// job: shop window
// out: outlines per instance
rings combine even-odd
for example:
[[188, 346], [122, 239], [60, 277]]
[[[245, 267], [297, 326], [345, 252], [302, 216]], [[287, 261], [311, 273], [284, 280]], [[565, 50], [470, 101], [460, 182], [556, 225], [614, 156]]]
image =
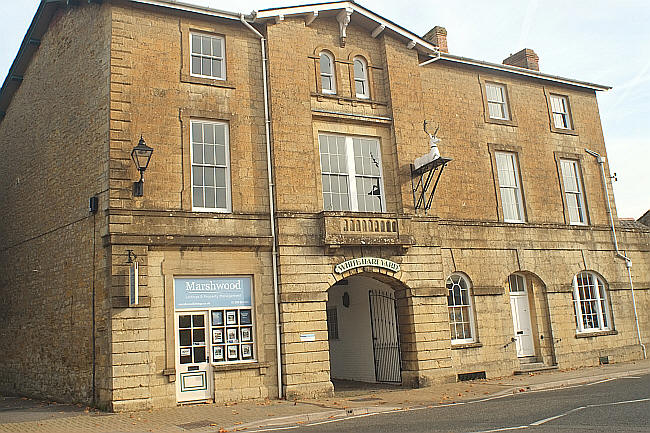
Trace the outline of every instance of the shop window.
[[192, 183], [192, 210], [204, 211], [231, 212], [230, 174], [228, 124], [221, 122], [214, 122], [191, 120], [191, 157], [192, 165], [191, 169]]
[[451, 338], [452, 344], [460, 344], [471, 343], [476, 341], [473, 311], [473, 303], [471, 293], [470, 283], [464, 275], [455, 273], [449, 276], [446, 282], [446, 286], [448, 290], [448, 307]]
[[496, 163], [499, 188], [503, 213], [503, 218], [505, 222], [524, 222], [524, 211], [520, 181], [516, 154], [511, 152], [495, 152], [494, 156]]
[[577, 332], [585, 332], [606, 331], [612, 329], [612, 322], [610, 308], [605, 283], [600, 277], [591, 272], [581, 272], [574, 277], [573, 282], [573, 296], [576, 316], [577, 328]]
[[370, 97], [367, 62], [361, 57], [355, 57], [353, 61], [354, 75], [355, 92], [357, 98], [366, 99]]
[[336, 94], [336, 90], [335, 67], [333, 56], [326, 52], [320, 52], [320, 67], [321, 89], [323, 93], [330, 94]]
[[190, 74], [194, 76], [204, 77], [222, 80], [225, 80], [226, 76], [224, 49], [224, 40], [222, 37], [196, 33], [190, 33], [190, 40], [191, 59], [190, 66]]
[[365, 138], [320, 134], [319, 138], [322, 179], [324, 210], [341, 211], [382, 212], [384, 208], [383, 182], [382, 178], [381, 159], [378, 140]]
[[216, 309], [210, 310], [211, 326], [211, 332], [212, 362], [216, 364], [223, 363], [229, 363], [241, 361], [250, 361], [255, 358], [254, 349], [254, 332], [253, 313], [251, 304], [240, 308], [220, 309]]
[[560, 165], [564, 191], [564, 196], [569, 218], [569, 223], [579, 225], [587, 224], [585, 202], [582, 188], [578, 161], [565, 159], [560, 159]]

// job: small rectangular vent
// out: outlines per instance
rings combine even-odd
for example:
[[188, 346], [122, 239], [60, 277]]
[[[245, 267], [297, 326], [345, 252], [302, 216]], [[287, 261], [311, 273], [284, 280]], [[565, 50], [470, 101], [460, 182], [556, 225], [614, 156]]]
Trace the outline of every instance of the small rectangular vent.
[[480, 379], [486, 379], [486, 372], [484, 371], [479, 371], [481, 372], [463, 373], [458, 374], [458, 381], [468, 381]]
[[605, 365], [609, 364], [609, 357], [607, 356], [603, 356], [599, 357], [599, 364], [601, 365]]

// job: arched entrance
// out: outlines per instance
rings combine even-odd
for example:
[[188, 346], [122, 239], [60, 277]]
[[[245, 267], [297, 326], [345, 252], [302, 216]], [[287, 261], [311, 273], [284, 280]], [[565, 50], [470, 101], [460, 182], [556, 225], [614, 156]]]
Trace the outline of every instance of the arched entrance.
[[507, 280], [507, 285], [510, 301], [517, 355], [522, 363], [534, 362], [540, 362], [548, 366], [556, 364], [554, 349], [554, 339], [551, 325], [550, 314], [545, 284], [539, 277], [530, 272], [523, 271], [510, 274]]
[[339, 281], [328, 290], [327, 317], [330, 363], [330, 375], [333, 380], [348, 380], [372, 383], [402, 383], [398, 316], [394, 289], [388, 284], [373, 277], [373, 274], [357, 274]]

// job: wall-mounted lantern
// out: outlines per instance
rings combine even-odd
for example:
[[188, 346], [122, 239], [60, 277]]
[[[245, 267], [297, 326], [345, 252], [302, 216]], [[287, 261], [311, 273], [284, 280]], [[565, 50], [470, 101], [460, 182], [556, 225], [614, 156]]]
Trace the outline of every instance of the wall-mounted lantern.
[[149, 164], [153, 152], [153, 148], [147, 146], [142, 136], [141, 135], [138, 145], [134, 147], [131, 153], [131, 157], [135, 164], [140, 174], [140, 180], [133, 183], [133, 194], [135, 197], [139, 197], [143, 196], [143, 175]]

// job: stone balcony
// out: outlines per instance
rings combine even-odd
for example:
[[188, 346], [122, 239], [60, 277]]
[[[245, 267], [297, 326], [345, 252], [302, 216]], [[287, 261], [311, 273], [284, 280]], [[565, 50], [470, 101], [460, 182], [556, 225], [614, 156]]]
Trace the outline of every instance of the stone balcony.
[[322, 228], [322, 241], [324, 245], [333, 248], [344, 246], [358, 246], [362, 245], [377, 246], [397, 246], [408, 248], [414, 243], [411, 234], [411, 217], [402, 215], [379, 213], [345, 212], [321, 212]]

